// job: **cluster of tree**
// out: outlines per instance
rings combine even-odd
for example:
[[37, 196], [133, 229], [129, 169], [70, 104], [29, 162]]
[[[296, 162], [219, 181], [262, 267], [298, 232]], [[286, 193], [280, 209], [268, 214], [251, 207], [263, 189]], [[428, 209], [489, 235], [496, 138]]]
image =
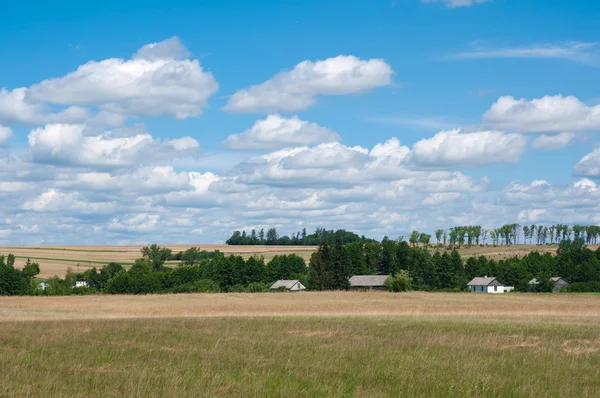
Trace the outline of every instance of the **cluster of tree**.
[[[181, 261], [178, 267], [170, 268], [165, 265], [167, 260], [173, 258], [172, 250], [154, 244], [141, 249], [143, 257], [139, 259], [128, 269], [117, 263], [111, 263], [98, 270], [94, 267], [79, 274], [69, 270], [64, 278], [55, 277], [47, 279], [42, 287], [39, 281], [32, 278], [39, 273], [39, 266], [35, 264], [26, 265], [21, 272], [14, 267], [14, 256], [10, 255], [8, 265], [4, 264], [4, 257], [0, 257], [0, 295], [26, 295], [30, 294], [47, 295], [91, 294], [97, 293], [116, 294], [182, 293], [191, 292], [252, 292], [267, 291], [271, 284], [278, 279], [299, 279], [306, 280], [307, 270], [305, 261], [299, 256], [292, 254], [275, 256], [266, 265], [263, 258], [252, 257], [246, 260], [240, 256], [226, 256], [220, 252], [206, 252], [195, 248], [191, 248], [180, 254]], [[78, 281], [86, 281], [86, 287], [75, 287]]]
[[265, 233], [263, 228], [257, 233], [254, 229], [248, 234], [244, 231], [234, 231], [232, 235], [226, 242], [229, 245], [281, 245], [285, 246], [292, 245], [320, 245], [326, 242], [340, 242], [345, 243], [374, 241], [373, 240], [342, 229], [338, 230], [327, 230], [323, 228], [317, 228], [313, 234], [307, 234], [306, 227], [296, 233], [292, 233], [291, 236], [279, 236], [275, 228], [271, 228]]
[[40, 272], [39, 264], [33, 263], [28, 259], [22, 270], [19, 270], [14, 267], [15, 259], [15, 255], [9, 254], [6, 259], [4, 256], [0, 256], [0, 295], [25, 295], [32, 294], [35, 290], [35, 284], [34, 279]]
[[[469, 280], [478, 276], [488, 275], [497, 277], [505, 285], [514, 286], [516, 291], [543, 290], [548, 288], [550, 277], [560, 276], [572, 283], [570, 291], [596, 291], [600, 283], [600, 249], [593, 251], [586, 247], [584, 238], [561, 241], [556, 255], [533, 252], [522, 258], [515, 257], [498, 261], [481, 256], [468, 258], [465, 262], [456, 249], [449, 253], [436, 251], [433, 254], [424, 247], [412, 246], [405, 242], [385, 239], [381, 242], [353, 243], [345, 245], [328, 243], [321, 245], [311, 258], [309, 270], [309, 287], [316, 290], [347, 289], [348, 277], [354, 275], [367, 275], [371, 274], [396, 275], [402, 271], [406, 271], [413, 289], [422, 290], [464, 290]], [[529, 285], [529, 281], [536, 277], [540, 282], [537, 287]]]

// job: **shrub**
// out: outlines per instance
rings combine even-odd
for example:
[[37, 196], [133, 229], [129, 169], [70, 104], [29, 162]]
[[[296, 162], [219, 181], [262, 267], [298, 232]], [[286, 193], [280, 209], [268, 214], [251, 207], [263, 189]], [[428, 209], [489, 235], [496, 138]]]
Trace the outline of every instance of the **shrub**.
[[269, 285], [264, 283], [254, 282], [256, 283], [251, 283], [247, 286], [246, 291], [250, 293], [254, 293], [267, 292], [269, 291]]
[[409, 276], [408, 272], [404, 270], [399, 270], [396, 274], [389, 277], [386, 282], [386, 286], [389, 291], [396, 292], [402, 292], [407, 291], [411, 289], [412, 282], [412, 278]]

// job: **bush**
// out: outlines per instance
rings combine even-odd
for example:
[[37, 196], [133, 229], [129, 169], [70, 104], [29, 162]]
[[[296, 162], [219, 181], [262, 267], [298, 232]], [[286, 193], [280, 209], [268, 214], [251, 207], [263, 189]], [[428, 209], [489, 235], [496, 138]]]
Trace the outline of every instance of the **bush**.
[[395, 274], [389, 277], [386, 282], [386, 286], [389, 291], [396, 292], [401, 292], [410, 291], [412, 284], [412, 279], [409, 275], [407, 271], [401, 270]]
[[218, 284], [212, 280], [202, 279], [176, 286], [169, 290], [174, 293], [215, 293], [220, 291]]
[[588, 282], [577, 282], [573, 283], [566, 288], [564, 288], [560, 291], [573, 292], [600, 292], [600, 282], [596, 281], [590, 281]]
[[256, 283], [251, 283], [247, 286], [246, 291], [250, 293], [254, 293], [267, 292], [269, 291], [269, 285], [264, 283], [254, 282]]

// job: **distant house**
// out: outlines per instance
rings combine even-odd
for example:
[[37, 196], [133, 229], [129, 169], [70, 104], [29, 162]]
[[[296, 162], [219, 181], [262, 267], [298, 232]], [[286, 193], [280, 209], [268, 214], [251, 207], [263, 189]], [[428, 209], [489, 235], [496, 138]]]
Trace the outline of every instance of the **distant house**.
[[[560, 291], [563, 287], [567, 287], [571, 284], [565, 280], [561, 277], [551, 277], [553, 278], [549, 278], [554, 282], [554, 285], [553, 292], [560, 292]], [[535, 278], [533, 278], [529, 283], [530, 286], [533, 286], [539, 284], [539, 281]]]
[[302, 291], [306, 290], [306, 287], [298, 280], [279, 280], [273, 284], [270, 288], [272, 292], [284, 290], [291, 292], [295, 292]]
[[467, 284], [468, 290], [472, 292], [493, 293], [497, 294], [505, 292], [505, 287], [497, 278], [493, 277], [483, 276], [485, 277], [477, 277], [473, 279]]
[[46, 282], [40, 282], [38, 285], [39, 289], [44, 290], [49, 287], [49, 284]]
[[89, 286], [88, 282], [84, 281], [76, 281], [75, 286], [76, 288], [81, 287], [85, 287], [85, 288], [89, 287]]
[[352, 276], [349, 280], [350, 286], [350, 290], [387, 290], [387, 289], [385, 284], [390, 275], [358, 275], [356, 276]]

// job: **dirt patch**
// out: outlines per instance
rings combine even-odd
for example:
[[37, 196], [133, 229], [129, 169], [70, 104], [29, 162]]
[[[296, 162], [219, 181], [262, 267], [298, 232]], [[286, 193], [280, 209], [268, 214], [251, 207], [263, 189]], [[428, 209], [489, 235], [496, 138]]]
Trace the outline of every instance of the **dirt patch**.
[[600, 340], [568, 340], [563, 343], [562, 348], [563, 351], [570, 354], [585, 354], [594, 353], [600, 351]]
[[300, 335], [306, 337], [331, 337], [335, 335], [336, 334], [335, 332], [327, 331], [287, 331], [286, 334], [295, 335]]

